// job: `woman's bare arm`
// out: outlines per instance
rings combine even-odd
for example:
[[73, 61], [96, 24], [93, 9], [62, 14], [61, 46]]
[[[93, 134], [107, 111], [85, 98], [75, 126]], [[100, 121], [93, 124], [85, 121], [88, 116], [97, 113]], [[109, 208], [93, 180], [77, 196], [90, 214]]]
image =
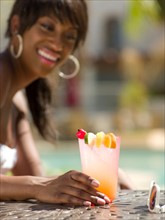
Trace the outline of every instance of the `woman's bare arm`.
[[120, 167], [118, 170], [118, 182], [120, 189], [124, 189], [133, 190], [136, 188], [133, 183], [131, 179], [126, 173], [127, 172], [124, 172]]
[[15, 176], [10, 176], [0, 175], [0, 200], [27, 200], [25, 199], [35, 198], [35, 194], [36, 190], [35, 191], [35, 186], [37, 183], [37, 177], [25, 176], [19, 176], [21, 177]]
[[13, 100], [18, 112], [17, 111], [16, 128], [17, 147], [18, 155], [18, 159], [16, 164], [13, 170], [12, 170], [14, 175], [24, 175], [41, 176], [43, 175], [43, 171], [41, 161], [37, 150], [35, 144], [32, 134], [30, 125], [28, 119], [27, 114], [28, 116], [28, 109], [26, 105], [25, 99], [22, 93], [18, 92], [15, 96]]
[[43, 175], [43, 171], [41, 161], [32, 136], [31, 129], [28, 121], [26, 118], [22, 118], [17, 126], [18, 128], [17, 140], [18, 146], [17, 145], [18, 155], [18, 159], [16, 164], [13, 170], [13, 174], [16, 175], [26, 175], [41, 176]]
[[103, 194], [97, 191], [96, 189], [99, 185], [98, 181], [80, 172], [74, 171], [70, 171], [62, 175], [57, 178], [28, 176], [8, 176], [0, 175], [0, 200], [20, 200], [35, 199], [41, 202], [54, 203], [60, 203], [69, 204], [67, 203], [78, 205], [91, 205], [92, 203], [96, 204], [103, 205], [110, 202], [109, 198]]

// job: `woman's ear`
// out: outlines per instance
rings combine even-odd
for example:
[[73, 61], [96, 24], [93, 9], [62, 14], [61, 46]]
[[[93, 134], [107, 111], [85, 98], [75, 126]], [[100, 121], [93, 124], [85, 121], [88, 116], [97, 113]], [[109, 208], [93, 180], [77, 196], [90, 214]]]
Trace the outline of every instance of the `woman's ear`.
[[14, 15], [11, 19], [10, 27], [11, 29], [11, 33], [12, 35], [18, 33], [19, 32], [20, 24], [20, 19], [18, 15]]

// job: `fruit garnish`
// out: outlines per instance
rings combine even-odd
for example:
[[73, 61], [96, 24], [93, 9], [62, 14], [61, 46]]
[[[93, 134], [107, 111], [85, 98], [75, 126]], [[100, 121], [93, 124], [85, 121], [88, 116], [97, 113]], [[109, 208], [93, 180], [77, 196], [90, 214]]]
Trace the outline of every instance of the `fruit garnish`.
[[108, 148], [116, 148], [117, 144], [116, 136], [112, 133], [106, 133], [106, 134], [102, 131], [98, 132], [95, 134], [91, 132], [87, 132], [83, 129], [78, 129], [78, 130], [76, 134], [77, 138], [82, 139], [84, 139], [85, 144], [89, 145], [91, 147], [95, 146], [97, 147], [101, 147], [99, 146], [103, 145]]
[[113, 133], [109, 133], [105, 135], [104, 138], [103, 144], [108, 148], [116, 148], [116, 138], [114, 134]]
[[107, 134], [106, 133], [104, 137], [103, 144], [106, 146], [104, 147], [110, 148], [111, 147], [112, 141], [111, 135]]
[[84, 139], [84, 137], [87, 132], [83, 129], [78, 129], [77, 133], [76, 134], [77, 138], [82, 139]]
[[97, 147], [101, 147], [100, 146], [103, 142], [103, 141], [105, 134], [105, 133], [101, 131], [101, 132], [96, 133], [96, 139], [95, 144]]
[[90, 132], [88, 133], [86, 133], [84, 138], [84, 142], [90, 146], [93, 146], [95, 142], [96, 136], [94, 133]]
[[111, 137], [111, 148], [116, 148], [116, 144], [117, 146], [116, 141], [116, 137], [113, 133], [109, 133], [109, 134]]

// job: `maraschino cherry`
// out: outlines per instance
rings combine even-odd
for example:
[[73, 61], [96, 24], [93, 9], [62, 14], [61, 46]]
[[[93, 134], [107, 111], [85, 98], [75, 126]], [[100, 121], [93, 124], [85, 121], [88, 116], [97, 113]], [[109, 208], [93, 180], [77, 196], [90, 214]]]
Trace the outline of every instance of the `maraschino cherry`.
[[78, 129], [77, 133], [76, 134], [77, 138], [82, 139], [84, 139], [84, 137], [87, 132], [83, 129]]

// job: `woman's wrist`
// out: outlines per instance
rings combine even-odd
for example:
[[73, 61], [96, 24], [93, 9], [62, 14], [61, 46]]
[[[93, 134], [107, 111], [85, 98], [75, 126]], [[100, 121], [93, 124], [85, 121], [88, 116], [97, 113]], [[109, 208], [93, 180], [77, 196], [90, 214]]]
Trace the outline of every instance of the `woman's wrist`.
[[37, 200], [38, 199], [38, 195], [41, 190], [43, 190], [43, 187], [47, 186], [46, 185], [46, 183], [49, 178], [47, 177], [43, 177], [29, 176], [29, 196], [32, 196], [30, 197]]

